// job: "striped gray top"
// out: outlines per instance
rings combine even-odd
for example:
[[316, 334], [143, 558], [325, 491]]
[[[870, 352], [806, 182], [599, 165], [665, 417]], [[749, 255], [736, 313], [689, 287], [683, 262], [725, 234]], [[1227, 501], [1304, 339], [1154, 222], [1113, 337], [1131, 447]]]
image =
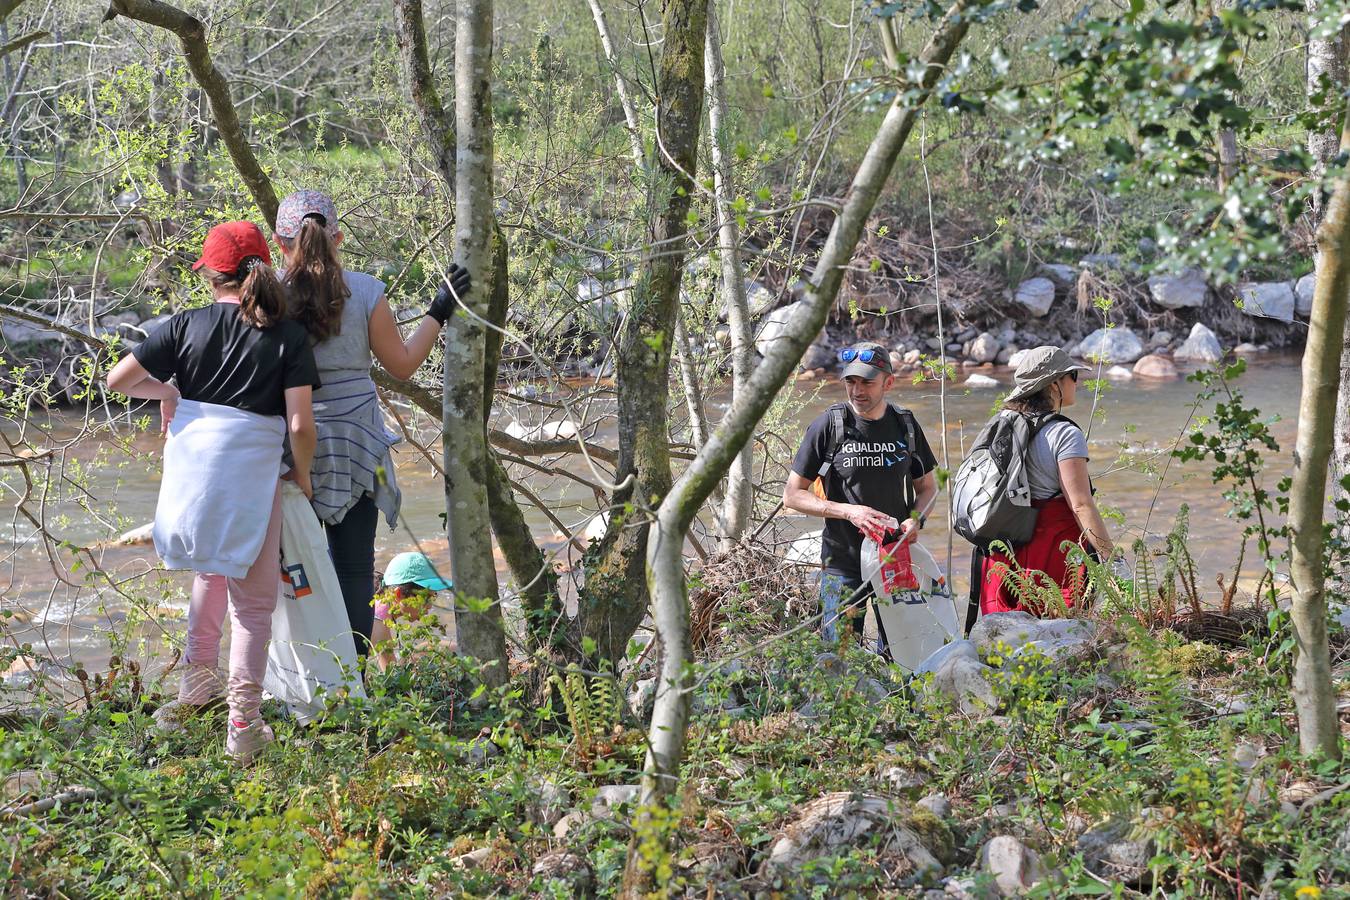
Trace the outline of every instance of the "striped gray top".
[[402, 440], [386, 428], [370, 372], [369, 319], [386, 286], [380, 280], [362, 273], [346, 271], [344, 277], [351, 294], [344, 306], [340, 333], [315, 345], [314, 350], [322, 385], [313, 395], [318, 440], [311, 473], [314, 494], [312, 503], [319, 519], [328, 524], [338, 524], [363, 495], [370, 493], [392, 529], [396, 525], [401, 499], [390, 449]]

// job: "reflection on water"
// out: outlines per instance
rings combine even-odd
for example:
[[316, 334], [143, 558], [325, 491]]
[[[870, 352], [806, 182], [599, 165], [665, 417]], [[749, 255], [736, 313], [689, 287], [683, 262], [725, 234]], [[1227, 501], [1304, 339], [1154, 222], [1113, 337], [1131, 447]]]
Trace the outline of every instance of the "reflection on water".
[[[63, 659], [69, 653], [93, 666], [106, 657], [108, 633], [125, 625], [130, 599], [141, 598], [153, 611], [185, 609], [188, 574], [154, 571], [157, 561], [150, 545], [123, 547], [97, 544], [152, 518], [158, 486], [157, 434], [141, 434], [130, 443], [143, 459], [112, 445], [78, 448], [69, 464], [88, 466], [95, 505], [90, 513], [68, 498], [52, 504], [47, 513], [56, 532], [75, 545], [95, 547], [78, 571], [58, 573], [32, 539], [32, 527], [18, 515], [7, 515], [0, 538], [12, 563], [0, 575], [3, 609], [12, 613], [8, 628], [19, 639]], [[1133, 381], [1109, 383], [1093, 405], [1092, 393], [1080, 390], [1080, 403], [1066, 412], [1089, 430], [1094, 482], [1103, 508], [1118, 510], [1124, 522], [1110, 522], [1120, 542], [1126, 544], [1144, 532], [1166, 533], [1183, 502], [1191, 507], [1191, 546], [1202, 585], [1213, 585], [1215, 573], [1230, 572], [1237, 563], [1242, 525], [1229, 518], [1221, 487], [1212, 485], [1207, 464], [1178, 464], [1168, 455], [1204, 408], [1196, 409], [1197, 386], [1187, 381]], [[594, 492], [569, 475], [590, 481], [605, 479], [606, 472], [592, 472], [578, 456], [558, 462], [559, 472], [545, 473], [515, 465], [513, 475], [548, 511], [547, 515], [517, 492], [534, 533], [564, 567], [577, 564], [580, 552], [558, 530], [555, 520], [580, 536], [597, 510]], [[900, 382], [891, 399], [914, 410], [942, 464], [953, 470], [989, 415], [1000, 390], [960, 388], [960, 376], [947, 393], [945, 434], [937, 384]], [[440, 516], [444, 508], [443, 486], [419, 451], [401, 445], [396, 462], [404, 495], [403, 521], [397, 531], [381, 530], [377, 540], [377, 565], [418, 542], [439, 566], [449, 566]], [[1265, 460], [1269, 486], [1289, 471], [1300, 383], [1297, 358], [1275, 355], [1251, 359], [1247, 373], [1235, 385], [1250, 403], [1277, 420], [1272, 427], [1282, 449]], [[807, 422], [843, 395], [839, 385], [806, 383], [792, 389], [801, 410], [777, 435], [761, 435], [755, 468], [771, 480], [760, 495], [760, 516], [775, 505], [783, 471]], [[948, 556], [944, 500], [940, 502], [922, 539], [940, 561]], [[763, 535], [780, 543], [819, 526], [819, 521], [783, 515]], [[969, 548], [958, 538], [951, 542], [952, 571], [958, 591], [965, 588]], [[713, 398], [710, 419], [724, 412], [725, 398]], [[1260, 565], [1248, 553], [1244, 573], [1253, 578]], [[108, 578], [89, 576], [91, 560], [104, 569]], [[992, 373], [1006, 386], [1012, 380], [1007, 370]], [[612, 430], [595, 438], [613, 446]], [[13, 470], [5, 492], [13, 503]]]

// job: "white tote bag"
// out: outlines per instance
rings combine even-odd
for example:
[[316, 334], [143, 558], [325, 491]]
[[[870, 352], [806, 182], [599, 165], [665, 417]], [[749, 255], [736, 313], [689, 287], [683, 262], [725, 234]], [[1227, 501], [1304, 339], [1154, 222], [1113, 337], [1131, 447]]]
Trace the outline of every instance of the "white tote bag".
[[281, 505], [283, 520], [281, 537], [282, 565], [280, 595], [273, 617], [264, 690], [284, 703], [303, 725], [321, 714], [328, 703], [344, 691], [353, 696], [365, 696], [355, 644], [324, 530], [303, 492], [292, 482], [283, 480]]

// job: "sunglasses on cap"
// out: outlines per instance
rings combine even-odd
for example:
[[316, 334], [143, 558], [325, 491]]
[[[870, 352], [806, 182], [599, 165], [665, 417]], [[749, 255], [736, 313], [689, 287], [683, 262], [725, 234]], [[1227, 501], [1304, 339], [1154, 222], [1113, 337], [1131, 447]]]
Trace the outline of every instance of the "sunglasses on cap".
[[856, 360], [865, 364], [871, 364], [881, 359], [881, 355], [882, 351], [871, 349], [867, 349], [859, 350], [851, 348], [840, 350], [837, 358], [844, 363], [850, 363]]

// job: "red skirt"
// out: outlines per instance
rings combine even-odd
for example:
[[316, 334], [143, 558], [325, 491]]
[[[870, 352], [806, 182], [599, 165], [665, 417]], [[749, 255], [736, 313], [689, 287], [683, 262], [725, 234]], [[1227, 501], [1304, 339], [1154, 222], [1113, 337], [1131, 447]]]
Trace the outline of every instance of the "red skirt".
[[1013, 567], [1013, 560], [1004, 554], [991, 552], [984, 556], [981, 573], [980, 609], [985, 614], [1022, 610], [1041, 616], [1044, 611], [1036, 608], [1034, 603], [1024, 604], [1008, 582], [1016, 579], [1021, 582], [1033, 577], [1037, 585], [1059, 590], [1066, 605], [1071, 607], [1080, 602], [1086, 581], [1086, 567], [1070, 566], [1063, 546], [1065, 542], [1086, 546], [1082, 530], [1065, 498], [1059, 496], [1032, 503], [1039, 511], [1036, 527], [1031, 541], [1015, 549], [1014, 560], [1023, 573], [1004, 576]]

